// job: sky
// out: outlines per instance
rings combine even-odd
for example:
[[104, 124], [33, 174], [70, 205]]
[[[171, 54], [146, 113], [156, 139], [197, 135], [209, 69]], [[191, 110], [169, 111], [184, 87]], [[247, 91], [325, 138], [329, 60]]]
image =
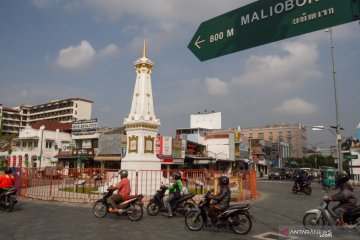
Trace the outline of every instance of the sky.
[[[331, 126], [336, 125], [335, 102], [330, 43], [330, 35], [323, 30], [260, 46], [202, 62], [197, 59], [187, 47], [201, 22], [202, 22], [255, 1], [252, 0], [196, 0], [149, 0], [145, 1], [103, 0], [2, 0], [0, 4], [0, 103], [7, 107], [14, 107], [23, 104], [37, 105], [54, 100], [70, 98], [83, 98], [93, 101], [92, 118], [97, 118], [101, 126], [120, 127], [130, 111], [136, 76], [132, 63], [142, 56], [143, 39], [147, 39], [147, 56], [156, 64], [151, 76], [155, 113], [161, 123], [159, 134], [175, 137], [176, 128], [190, 128], [190, 115], [199, 112], [209, 111], [222, 112], [222, 128], [236, 128], [259, 127], [269, 124], [295, 124]], [[360, 111], [357, 105], [360, 101], [360, 63], [360, 25], [358, 21], [332, 27], [333, 37], [340, 125], [345, 129], [342, 133], [344, 137], [356, 136], [356, 128], [360, 121]], [[334, 145], [335, 139], [330, 131], [311, 131], [310, 127], [307, 132], [308, 143], [322, 147]]]

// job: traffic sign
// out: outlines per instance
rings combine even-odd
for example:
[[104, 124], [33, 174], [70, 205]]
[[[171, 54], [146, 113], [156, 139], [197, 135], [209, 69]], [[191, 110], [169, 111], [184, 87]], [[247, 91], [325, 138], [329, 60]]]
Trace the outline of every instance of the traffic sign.
[[229, 12], [201, 23], [195, 34], [189, 44], [188, 47], [199, 60], [203, 61], [257, 46], [326, 28], [346, 23], [360, 19], [360, 0], [260, 0]]
[[358, 159], [358, 155], [347, 155], [344, 157], [348, 160], [354, 159]]

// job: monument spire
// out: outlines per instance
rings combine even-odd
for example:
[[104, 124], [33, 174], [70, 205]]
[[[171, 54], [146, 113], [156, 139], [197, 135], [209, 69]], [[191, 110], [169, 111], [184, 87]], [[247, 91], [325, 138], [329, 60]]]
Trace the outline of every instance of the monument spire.
[[146, 39], [144, 39], [143, 48], [143, 58], [146, 58]]
[[155, 140], [158, 132], [158, 128], [160, 124], [160, 120], [156, 118], [154, 109], [152, 88], [151, 83], [151, 75], [154, 65], [154, 64], [146, 55], [146, 39], [144, 39], [142, 57], [135, 61], [134, 64], [135, 70], [137, 75], [134, 90], [131, 108], [128, 118], [124, 118], [124, 126], [126, 127], [127, 139], [127, 150], [125, 158], [122, 159], [122, 169], [147, 170], [161, 170], [161, 161], [157, 158], [155, 150]]

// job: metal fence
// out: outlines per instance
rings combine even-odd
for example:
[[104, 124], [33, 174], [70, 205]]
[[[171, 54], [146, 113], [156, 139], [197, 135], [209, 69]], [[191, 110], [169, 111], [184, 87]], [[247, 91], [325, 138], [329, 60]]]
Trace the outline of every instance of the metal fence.
[[[103, 194], [111, 185], [115, 186], [121, 180], [117, 169], [106, 169], [88, 168], [82, 169], [78, 168], [70, 169], [59, 169], [46, 167], [41, 169], [37, 168], [14, 168], [14, 172], [16, 179], [15, 186], [18, 190], [18, 194], [23, 197], [53, 201], [75, 202], [82, 203], [92, 203], [101, 198]], [[187, 191], [195, 194], [195, 201], [201, 200], [207, 191], [218, 192], [218, 177], [224, 175], [230, 177], [230, 189], [232, 193], [232, 201], [239, 201], [250, 200], [259, 196], [256, 187], [256, 172], [252, 171], [244, 171], [227, 174], [218, 171], [206, 170], [161, 170], [157, 171], [133, 170], [128, 170], [129, 174], [128, 177], [131, 183], [131, 194], [143, 194], [145, 203], [154, 195], [156, 191], [163, 184], [168, 185], [174, 181], [172, 177], [174, 172], [181, 172], [183, 185]]]

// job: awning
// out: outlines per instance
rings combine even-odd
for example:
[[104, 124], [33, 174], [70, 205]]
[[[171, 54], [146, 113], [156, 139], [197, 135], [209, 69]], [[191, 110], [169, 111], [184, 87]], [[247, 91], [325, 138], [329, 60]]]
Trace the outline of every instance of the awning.
[[98, 161], [121, 161], [121, 156], [97, 156], [93, 158], [95, 159], [93, 160]]

